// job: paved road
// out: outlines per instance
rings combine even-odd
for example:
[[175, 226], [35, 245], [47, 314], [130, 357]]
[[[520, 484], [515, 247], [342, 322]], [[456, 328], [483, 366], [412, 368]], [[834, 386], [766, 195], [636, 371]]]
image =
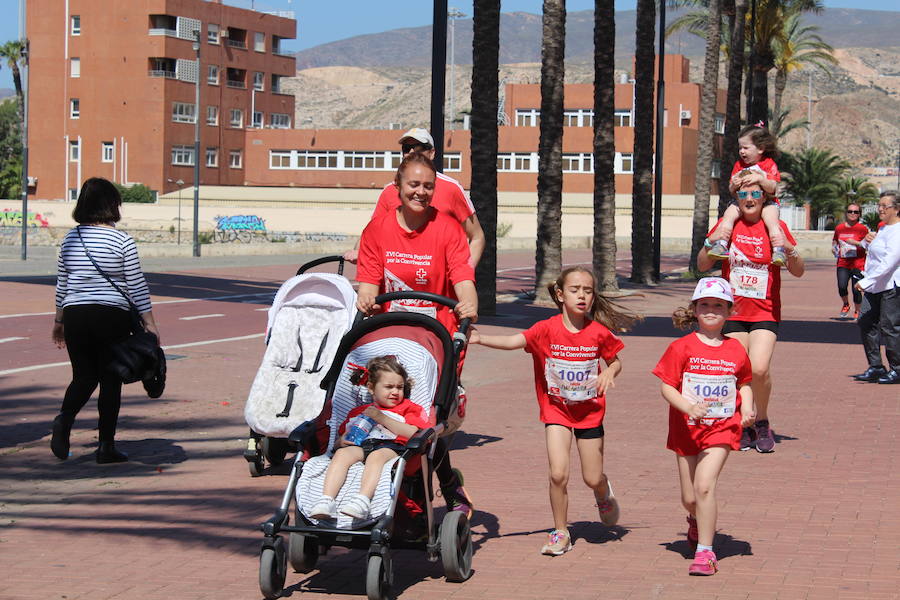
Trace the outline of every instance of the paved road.
[[[397, 554], [397, 588], [403, 598], [507, 599], [570, 598], [752, 598], [867, 599], [899, 597], [900, 485], [896, 452], [900, 415], [896, 388], [851, 382], [847, 375], [865, 367], [854, 324], [830, 319], [837, 306], [831, 263], [812, 263], [806, 278], [787, 281], [785, 320], [773, 370], [777, 387], [770, 412], [779, 443], [775, 454], [734, 453], [721, 477], [719, 531], [716, 541], [722, 571], [713, 578], [689, 578], [685, 525], [672, 454], [665, 450], [666, 407], [649, 372], [675, 333], [668, 318], [693, 286], [675, 276], [622, 301], [648, 318], [625, 339], [624, 370], [610, 396], [607, 420], [607, 468], [623, 507], [621, 526], [610, 529], [598, 525], [590, 494], [573, 471], [570, 493], [575, 550], [557, 559], [537, 553], [552, 524], [546, 492], [546, 459], [533, 394], [528, 356], [472, 347], [464, 375], [471, 401], [464, 431], [457, 436], [452, 460], [466, 473], [467, 487], [476, 498], [474, 576], [462, 585], [444, 582], [440, 566], [412, 551]], [[286, 478], [277, 474], [252, 480], [240, 455], [245, 434], [243, 402], [262, 353], [261, 333], [269, 297], [293, 271], [294, 259], [261, 258], [239, 268], [216, 263], [173, 264], [149, 275], [155, 307], [171, 360], [166, 398], [149, 401], [137, 386], [127, 386], [120, 425], [120, 446], [133, 457], [128, 464], [101, 466], [91, 460], [96, 438], [93, 402], [78, 417], [70, 460], [60, 463], [49, 453], [49, 427], [68, 378], [65, 356], [49, 343], [49, 314], [52, 309], [52, 277], [0, 278], [0, 529], [0, 598], [257, 599], [258, 525], [278, 503]], [[287, 596], [364, 598], [363, 553], [332, 550], [309, 575], [289, 573]], [[502, 304], [499, 316], [482, 320], [486, 332], [515, 331], [552, 312], [521, 300]], [[529, 287], [530, 253], [503, 254], [501, 290], [513, 292]], [[566, 263], [590, 259], [584, 251], [566, 253]], [[672, 272], [684, 260], [667, 256], [663, 269]]]

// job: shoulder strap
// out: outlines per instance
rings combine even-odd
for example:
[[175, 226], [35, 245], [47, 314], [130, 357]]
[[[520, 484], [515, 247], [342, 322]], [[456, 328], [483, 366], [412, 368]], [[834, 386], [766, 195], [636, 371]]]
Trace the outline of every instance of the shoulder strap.
[[111, 279], [100, 267], [91, 255], [83, 239], [80, 229], [80, 225], [75, 228], [79, 238], [79, 239], [87, 257], [91, 262], [99, 274], [101, 274], [123, 297], [128, 303], [131, 309], [139, 314], [139, 311], [128, 295], [118, 286]]

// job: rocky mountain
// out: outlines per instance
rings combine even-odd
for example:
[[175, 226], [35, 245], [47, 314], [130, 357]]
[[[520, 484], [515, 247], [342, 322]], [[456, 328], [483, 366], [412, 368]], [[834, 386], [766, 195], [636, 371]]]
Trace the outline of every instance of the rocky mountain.
[[[784, 101], [793, 119], [806, 117], [811, 107], [812, 125], [809, 137], [813, 146], [830, 148], [858, 167], [894, 165], [896, 161], [900, 130], [900, 48], [895, 40], [900, 24], [900, 12], [829, 9], [808, 19], [820, 28], [820, 35], [836, 49], [835, 55], [841, 63], [830, 76], [817, 71], [811, 72], [813, 105], [807, 101], [811, 73], [795, 71], [790, 77]], [[430, 26], [355, 37], [305, 50], [297, 55], [298, 73], [285, 84], [297, 97], [295, 126], [307, 128], [382, 128], [427, 125], [430, 117]], [[537, 83], [540, 79], [540, 15], [512, 12], [501, 17], [501, 81], [512, 83]], [[592, 82], [592, 11], [581, 11], [568, 14], [566, 81], [574, 83]], [[457, 21], [454, 107], [458, 117], [470, 109], [471, 59], [471, 20]], [[622, 74], [630, 72], [634, 40], [634, 10], [616, 13], [617, 62]], [[701, 81], [703, 41], [694, 36], [686, 34], [669, 37], [667, 51], [684, 54], [692, 59], [691, 81]], [[808, 141], [806, 131], [798, 131], [782, 142], [786, 150], [802, 149]], [[422, 52], [412, 52], [409, 48], [422, 48]]]

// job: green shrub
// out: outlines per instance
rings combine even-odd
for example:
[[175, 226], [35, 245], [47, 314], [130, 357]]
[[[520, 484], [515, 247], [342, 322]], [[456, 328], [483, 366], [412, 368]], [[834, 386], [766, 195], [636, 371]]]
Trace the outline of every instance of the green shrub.
[[198, 232], [198, 240], [200, 244], [208, 244], [213, 242], [214, 235], [213, 232]]
[[513, 227], [513, 223], [509, 222], [499, 222], [497, 225], [497, 232], [496, 234], [498, 238], [502, 238], [507, 236]]
[[115, 184], [121, 195], [123, 203], [152, 203], [156, 201], [155, 195], [150, 188], [142, 184], [135, 184], [129, 187], [123, 186], [119, 184]]

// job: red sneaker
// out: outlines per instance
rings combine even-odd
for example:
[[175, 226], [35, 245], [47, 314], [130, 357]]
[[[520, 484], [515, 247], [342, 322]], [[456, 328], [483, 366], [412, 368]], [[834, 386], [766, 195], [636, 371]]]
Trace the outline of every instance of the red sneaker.
[[687, 533], [687, 540], [693, 550], [696, 550], [698, 543], [698, 527], [696, 519], [693, 515], [688, 515], [686, 519], [689, 525]]
[[846, 319], [849, 318], [850, 307], [849, 304], [844, 304], [846, 305], [843, 305], [840, 311], [838, 318], [842, 319]]

